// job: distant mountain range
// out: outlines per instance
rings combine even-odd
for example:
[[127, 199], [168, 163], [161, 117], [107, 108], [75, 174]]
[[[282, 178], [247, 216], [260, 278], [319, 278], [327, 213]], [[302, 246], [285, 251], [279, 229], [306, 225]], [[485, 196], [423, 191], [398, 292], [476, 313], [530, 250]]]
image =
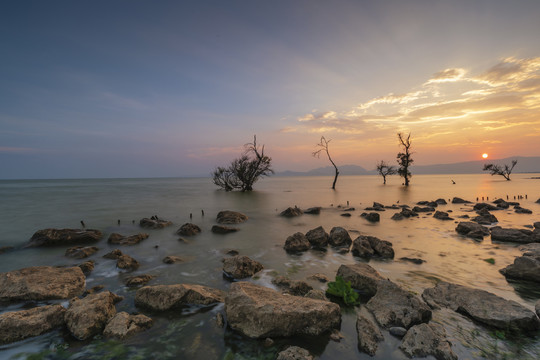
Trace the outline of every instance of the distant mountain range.
[[[503, 159], [490, 159], [455, 163], [445, 164], [423, 165], [414, 165], [410, 167], [413, 174], [472, 174], [483, 173], [483, 166], [488, 163], [501, 164], [511, 164], [511, 160], [519, 160], [513, 172], [516, 173], [540, 173], [540, 157], [528, 157], [516, 156]], [[305, 172], [286, 171], [276, 173], [276, 176], [321, 176], [334, 174], [334, 168], [330, 166], [315, 169]], [[340, 175], [377, 175], [376, 169], [367, 170], [361, 166], [355, 165], [342, 165], [338, 167]]]

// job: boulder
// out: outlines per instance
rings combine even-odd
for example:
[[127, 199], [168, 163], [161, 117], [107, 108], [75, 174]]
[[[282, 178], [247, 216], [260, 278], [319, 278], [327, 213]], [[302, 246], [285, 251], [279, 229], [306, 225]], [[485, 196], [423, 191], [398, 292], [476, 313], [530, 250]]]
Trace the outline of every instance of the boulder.
[[478, 212], [479, 216], [477, 216], [471, 219], [472, 221], [482, 225], [490, 225], [498, 222], [498, 219], [493, 215], [486, 210], [482, 210]]
[[394, 336], [399, 338], [403, 338], [407, 332], [407, 329], [406, 329], [402, 327], [393, 327], [389, 328], [389, 333]]
[[362, 213], [361, 216], [365, 218], [367, 220], [371, 222], [379, 222], [380, 220], [380, 215], [377, 213], [372, 212], [370, 213]]
[[141, 314], [137, 315], [131, 315], [126, 312], [120, 312], [115, 315], [107, 324], [104, 330], [103, 335], [109, 337], [120, 339], [124, 339], [132, 335], [143, 331], [151, 327], [153, 323], [152, 319], [146, 316]]
[[514, 212], [520, 214], [532, 214], [532, 211], [529, 209], [523, 208], [519, 206], [515, 206], [514, 208]]
[[0, 249], [0, 254], [2, 254], [9, 251], [13, 250], [15, 248], [12, 246], [1, 246]]
[[445, 331], [442, 325], [432, 323], [427, 324], [421, 324], [413, 326], [408, 330], [401, 343], [400, 348], [407, 356], [412, 358], [417, 357], [426, 357], [430, 355], [435, 357], [438, 360], [457, 360], [458, 358], [453, 352], [451, 348], [451, 343], [447, 340]]
[[451, 202], [454, 204], [466, 204], [471, 203], [471, 202], [458, 197], [454, 197]]
[[540, 300], [538, 300], [535, 305], [535, 311], [538, 317], [540, 317]]
[[103, 254], [103, 258], [111, 259], [115, 259], [116, 260], [122, 256], [123, 254], [120, 249], [115, 249], [110, 252], [104, 255]]
[[341, 227], [335, 227], [331, 229], [329, 236], [329, 243], [331, 246], [338, 247], [344, 247], [348, 248], [351, 245], [352, 241], [349, 234], [346, 229], [345, 229]]
[[426, 207], [414, 206], [412, 210], [412, 211], [416, 213], [425, 212], [431, 212], [435, 211], [434, 207], [430, 207], [428, 206]]
[[401, 216], [407, 218], [414, 217], [418, 216], [418, 213], [410, 209], [404, 208], [402, 208], [401, 213], [400, 211]]
[[402, 213], [396, 213], [392, 215], [391, 219], [394, 220], [403, 220], [405, 218]]
[[294, 208], [290, 207], [286, 209], [280, 213], [280, 216], [287, 217], [294, 217], [299, 216], [303, 214], [303, 211], [299, 208], [295, 206]]
[[428, 322], [431, 318], [432, 313], [430, 309], [421, 299], [388, 280], [377, 282], [377, 292], [369, 301], [366, 306], [373, 314], [380, 325], [385, 328], [388, 328], [397, 326], [407, 328], [422, 323]]
[[177, 235], [186, 236], [192, 236], [197, 234], [201, 232], [201, 228], [198, 226], [192, 223], [184, 223], [176, 232]]
[[328, 244], [329, 238], [329, 236], [322, 226], [317, 227], [317, 228], [310, 230], [306, 233], [306, 237], [312, 247], [317, 248], [326, 248]]
[[85, 276], [88, 276], [94, 269], [95, 265], [95, 261], [94, 260], [90, 260], [78, 265], [81, 269]]
[[489, 235], [490, 232], [488, 228], [476, 223], [468, 221], [458, 223], [457, 227], [456, 227], [455, 231], [462, 235], [475, 239], [483, 240], [483, 237]]
[[79, 247], [72, 247], [67, 249], [65, 253], [65, 256], [72, 257], [78, 259], [82, 259], [90, 256], [99, 250], [97, 247], [93, 247], [86, 246], [88, 247], [77, 246]]
[[540, 221], [536, 222], [535, 223], [534, 221], [533, 226], [535, 229], [540, 229]]
[[534, 234], [531, 230], [523, 229], [501, 228], [500, 226], [496, 226], [491, 228], [491, 239], [496, 241], [511, 242], [523, 243], [540, 242], [540, 236], [534, 236]]
[[284, 248], [287, 252], [300, 252], [305, 251], [310, 249], [311, 245], [307, 238], [303, 233], [299, 232], [297, 232], [287, 238], [285, 243]]
[[139, 243], [143, 240], [148, 239], [149, 235], [145, 233], [139, 233], [134, 235], [128, 236], [124, 236], [120, 234], [116, 233], [112, 233], [109, 237], [108, 239], [108, 243], [118, 245], [134, 245]]
[[223, 270], [224, 274], [228, 277], [234, 279], [241, 279], [253, 276], [256, 273], [263, 269], [263, 265], [260, 263], [249, 258], [249, 257], [241, 255], [237, 255], [232, 257], [224, 259]]
[[341, 319], [341, 314], [339, 305], [330, 302], [295, 296], [283, 295], [274, 290], [248, 282], [236, 282], [231, 284], [230, 290], [225, 300], [225, 308], [229, 326], [233, 329], [251, 338], [282, 337], [301, 335], [318, 335], [329, 331], [339, 326]]
[[445, 199], [441, 198], [440, 198], [436, 200], [435, 199], [435, 203], [437, 203], [439, 205], [446, 205], [447, 203]]
[[476, 203], [473, 207], [474, 210], [490, 210], [488, 211], [496, 210], [500, 210], [500, 207], [495, 206], [487, 203]]
[[146, 286], [137, 290], [135, 297], [135, 306], [158, 311], [165, 311], [189, 305], [212, 305], [218, 303], [223, 302], [226, 294], [221, 290], [200, 285], [186, 284], [177, 284], [173, 285], [164, 285]]
[[123, 299], [110, 291], [103, 291], [105, 292], [91, 294], [86, 297], [81, 299], [75, 298], [70, 301], [70, 305], [65, 314], [64, 319], [67, 327], [73, 336], [81, 341], [102, 333], [108, 321], [116, 314], [115, 303]]
[[86, 229], [87, 230], [75, 229], [57, 229], [50, 228], [36, 231], [31, 238], [26, 246], [28, 247], [49, 246], [54, 246], [71, 245], [99, 241], [103, 236], [102, 232], [98, 230]]
[[374, 356], [378, 348], [378, 344], [385, 340], [383, 335], [376, 324], [371, 320], [363, 314], [359, 313], [357, 317], [356, 327], [358, 336], [358, 346], [359, 350], [368, 354], [371, 356]]
[[235, 224], [242, 223], [248, 220], [248, 218], [246, 215], [239, 212], [232, 211], [228, 210], [223, 210], [225, 211], [220, 211], [217, 215], [216, 221], [221, 224]]
[[291, 346], [286, 349], [280, 352], [277, 357], [276, 360], [312, 360], [314, 359], [312, 355], [310, 354], [308, 350], [302, 348], [297, 346]]
[[520, 257], [516, 257], [513, 264], [508, 265], [507, 267], [500, 270], [501, 273], [507, 278], [530, 281], [540, 283], [540, 249], [535, 251], [529, 251], [525, 253]]
[[219, 225], [213, 225], [211, 229], [212, 232], [218, 234], [226, 234], [239, 231], [239, 230], [240, 229], [227, 226]]
[[152, 216], [151, 218], [144, 218], [139, 221], [140, 226], [144, 228], [157, 229], [159, 229], [172, 225], [172, 222], [166, 220], [160, 219], [156, 216]]
[[119, 257], [118, 257], [116, 266], [121, 269], [132, 271], [138, 269], [140, 265], [139, 262], [130, 256], [125, 254], [124, 254]]
[[306, 214], [309, 214], [316, 215], [320, 214], [321, 208], [322, 207], [312, 207], [302, 211]]
[[539, 199], [535, 201], [535, 203], [540, 204], [540, 197]]
[[145, 284], [155, 277], [154, 276], [146, 274], [143, 274], [135, 276], [129, 277], [126, 280], [126, 286], [131, 287], [140, 286]]
[[47, 305], [25, 310], [11, 312], [7, 312], [0, 314], [0, 344], [6, 344], [22, 340], [30, 337], [37, 336], [50, 331], [56, 328], [64, 325], [64, 319], [65, 308], [60, 305]]
[[173, 255], [169, 255], [171, 256], [166, 256], [162, 261], [167, 264], [172, 264], [182, 262], [186, 261], [185, 260], [185, 259], [181, 257]]
[[354, 255], [365, 258], [378, 257], [382, 258], [391, 259], [394, 257], [394, 251], [391, 243], [387, 241], [381, 240], [376, 237], [360, 235], [354, 242], [352, 247], [352, 251]]
[[309, 292], [313, 290], [313, 287], [306, 282], [301, 280], [292, 280], [287, 277], [283, 276], [278, 276], [272, 280], [272, 283], [277, 286], [284, 290], [286, 293], [297, 296], [306, 296]]
[[529, 331], [538, 329], [540, 324], [536, 314], [514, 301], [510, 301], [483, 290], [475, 289], [455, 284], [444, 282], [440, 282], [433, 288], [429, 288], [424, 291], [422, 296], [429, 305], [434, 308], [445, 307], [462, 314], [478, 322], [501, 329], [513, 331]]
[[61, 268], [46, 266], [39, 266], [35, 267], [31, 267], [0, 274], [0, 301], [23, 301], [32, 300], [39, 301], [53, 299], [64, 299], [79, 295], [83, 293], [85, 286], [85, 277], [80, 267]]
[[446, 212], [440, 211], [436, 211], [433, 217], [440, 220], [453, 220], [453, 218], [449, 217], [448, 213]]
[[430, 207], [433, 208], [438, 207], [438, 203], [435, 201], [421, 201], [417, 202], [417, 205]]

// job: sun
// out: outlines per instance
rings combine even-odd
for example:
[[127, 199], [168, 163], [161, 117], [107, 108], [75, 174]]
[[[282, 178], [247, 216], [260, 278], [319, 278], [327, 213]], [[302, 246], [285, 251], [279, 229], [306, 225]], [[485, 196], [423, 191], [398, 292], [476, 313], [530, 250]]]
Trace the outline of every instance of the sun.
[[486, 159], [487, 157], [488, 159], [488, 154], [487, 153], [483, 153], [482, 156], [482, 158]]

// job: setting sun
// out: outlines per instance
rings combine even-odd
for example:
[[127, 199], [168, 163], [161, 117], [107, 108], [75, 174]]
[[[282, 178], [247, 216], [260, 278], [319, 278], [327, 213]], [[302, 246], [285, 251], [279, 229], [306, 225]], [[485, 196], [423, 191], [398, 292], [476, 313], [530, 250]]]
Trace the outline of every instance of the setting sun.
[[488, 154], [487, 153], [483, 153], [482, 156], [482, 158], [486, 159], [487, 157], [488, 159]]

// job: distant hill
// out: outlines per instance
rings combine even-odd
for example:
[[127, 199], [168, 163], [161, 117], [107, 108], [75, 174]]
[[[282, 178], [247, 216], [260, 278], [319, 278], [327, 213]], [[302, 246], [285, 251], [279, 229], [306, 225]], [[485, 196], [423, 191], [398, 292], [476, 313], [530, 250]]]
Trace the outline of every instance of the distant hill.
[[[501, 164], [511, 164], [511, 160], [519, 160], [513, 172], [516, 173], [540, 173], [540, 157], [528, 157], [516, 156], [503, 159], [490, 159], [455, 163], [445, 164], [423, 165], [413, 165], [410, 171], [414, 174], [475, 174], [483, 173], [483, 166], [488, 163]], [[276, 173], [277, 176], [317, 176], [334, 175], [334, 168], [330, 166], [315, 169], [305, 172], [301, 172], [287, 171]], [[344, 165], [338, 167], [340, 175], [374, 175], [378, 173], [375, 169], [369, 170], [357, 165]]]

